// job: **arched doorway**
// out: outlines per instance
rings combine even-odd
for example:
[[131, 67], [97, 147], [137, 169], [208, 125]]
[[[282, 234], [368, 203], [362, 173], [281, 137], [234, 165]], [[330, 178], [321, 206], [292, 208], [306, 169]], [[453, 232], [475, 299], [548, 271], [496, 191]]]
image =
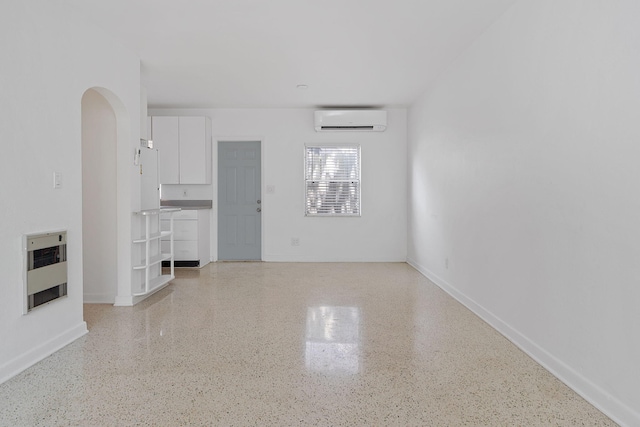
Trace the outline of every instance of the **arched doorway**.
[[84, 303], [114, 303], [117, 293], [118, 282], [117, 241], [117, 147], [118, 143], [117, 116], [110, 102], [98, 90], [88, 89], [82, 97], [82, 152], [83, 268], [83, 283]]

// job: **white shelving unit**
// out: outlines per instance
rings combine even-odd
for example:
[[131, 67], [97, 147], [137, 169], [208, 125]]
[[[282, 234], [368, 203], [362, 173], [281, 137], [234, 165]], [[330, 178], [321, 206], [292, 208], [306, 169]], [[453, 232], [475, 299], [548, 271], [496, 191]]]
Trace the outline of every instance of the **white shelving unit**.
[[[143, 245], [144, 254], [140, 264], [134, 265], [133, 270], [142, 270], [144, 275], [143, 288], [139, 291], [131, 293], [136, 297], [149, 295], [165, 286], [175, 278], [174, 271], [174, 253], [173, 230], [173, 213], [182, 210], [179, 208], [163, 208], [159, 209], [144, 210], [134, 213], [144, 218], [144, 234], [138, 239], [133, 240], [134, 245]], [[161, 231], [159, 218], [161, 213], [169, 215], [163, 215], [163, 218], [169, 217], [170, 222], [169, 230]], [[169, 241], [168, 252], [162, 252], [160, 243], [161, 239], [169, 237]], [[163, 275], [161, 263], [164, 261], [170, 261], [170, 274]], [[152, 228], [152, 220], [154, 223]]]

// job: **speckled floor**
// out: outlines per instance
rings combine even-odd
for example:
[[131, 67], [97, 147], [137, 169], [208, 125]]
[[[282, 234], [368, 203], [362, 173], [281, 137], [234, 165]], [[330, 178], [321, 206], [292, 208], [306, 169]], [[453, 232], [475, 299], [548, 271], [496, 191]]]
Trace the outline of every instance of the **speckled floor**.
[[85, 316], [90, 333], [0, 387], [0, 425], [5, 426], [295, 426], [609, 426], [616, 425], [488, 326], [406, 264], [330, 264], [216, 263], [199, 270], [179, 270], [177, 279], [168, 287], [137, 306], [85, 305]]

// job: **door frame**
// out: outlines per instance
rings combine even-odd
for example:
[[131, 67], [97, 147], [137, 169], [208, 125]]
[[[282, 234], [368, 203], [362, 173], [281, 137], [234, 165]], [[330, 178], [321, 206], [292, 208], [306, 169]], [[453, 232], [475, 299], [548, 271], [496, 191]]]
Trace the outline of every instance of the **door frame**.
[[218, 184], [217, 180], [219, 168], [218, 150], [220, 142], [260, 142], [260, 165], [261, 169], [260, 178], [260, 186], [262, 213], [260, 217], [261, 227], [261, 231], [260, 236], [261, 240], [260, 251], [260, 260], [264, 261], [265, 235], [265, 215], [268, 215], [268, 203], [265, 199], [265, 183], [264, 178], [265, 174], [264, 147], [266, 139], [264, 136], [213, 136], [212, 141], [212, 185], [213, 189], [212, 204], [212, 211], [210, 227], [211, 231], [211, 243], [210, 247], [211, 261], [215, 262], [219, 261], [218, 246]]
[[[116, 222], [116, 236], [114, 236], [116, 248], [115, 264], [111, 267], [116, 270], [117, 283], [114, 284], [115, 292], [115, 302], [110, 298], [101, 302], [117, 305], [132, 305], [130, 301], [132, 277], [132, 247], [131, 243], [132, 223], [131, 216], [132, 208], [131, 197], [132, 187], [130, 174], [121, 173], [121, 169], [125, 170], [130, 165], [132, 125], [127, 109], [118, 95], [105, 87], [93, 86], [85, 88], [79, 100], [80, 114], [82, 116], [82, 98], [90, 90], [97, 92], [105, 99], [113, 111], [115, 118], [116, 141], [113, 150], [115, 150], [116, 185], [116, 205], [112, 220]], [[80, 134], [80, 151], [86, 142]], [[80, 125], [79, 133], [82, 134], [82, 118], [80, 117]], [[84, 260], [81, 273], [84, 277]], [[81, 182], [84, 186], [84, 174], [81, 178]], [[83, 284], [83, 303], [85, 301]], [[82, 155], [80, 160], [82, 164]]]

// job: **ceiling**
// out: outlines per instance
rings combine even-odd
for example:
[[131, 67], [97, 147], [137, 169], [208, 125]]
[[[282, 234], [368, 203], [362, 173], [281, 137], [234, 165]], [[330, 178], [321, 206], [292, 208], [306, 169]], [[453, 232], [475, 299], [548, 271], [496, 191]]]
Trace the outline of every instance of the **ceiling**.
[[[236, 108], [250, 107], [271, 108], [337, 106], [407, 106], [429, 87], [466, 48], [516, 0], [187, 0], [55, 0], [61, 4], [74, 8], [135, 51], [141, 59], [141, 82], [146, 89], [150, 107], [201, 108], [213, 107]], [[308, 89], [298, 89], [296, 85], [307, 85]]]

